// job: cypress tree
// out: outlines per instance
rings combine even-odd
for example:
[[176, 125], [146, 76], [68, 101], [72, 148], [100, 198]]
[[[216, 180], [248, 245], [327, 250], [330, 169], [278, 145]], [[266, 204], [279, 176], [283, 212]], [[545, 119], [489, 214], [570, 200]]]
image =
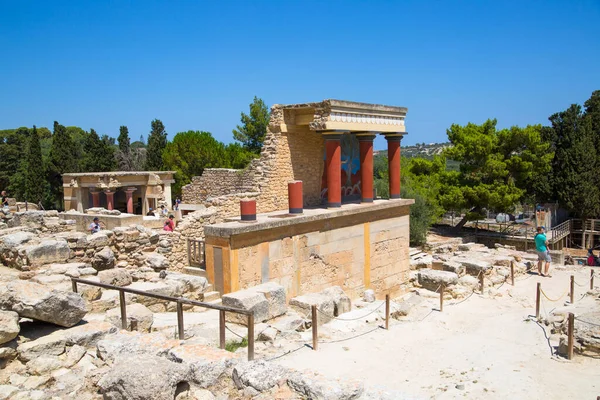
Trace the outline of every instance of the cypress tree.
[[120, 131], [118, 138], [118, 142], [119, 150], [125, 155], [129, 155], [130, 151], [130, 140], [127, 126], [121, 126], [119, 131]]
[[156, 119], [151, 122], [151, 131], [148, 137], [147, 154], [145, 169], [149, 171], [158, 171], [163, 169], [163, 161], [162, 154], [167, 144], [167, 134], [163, 124], [160, 120]]
[[84, 149], [85, 155], [83, 165], [83, 170], [86, 172], [105, 172], [112, 171], [115, 165], [114, 148], [108, 136], [104, 135], [102, 140], [98, 135], [94, 129], [91, 129], [84, 143]]
[[52, 137], [52, 145], [50, 150], [48, 170], [48, 180], [50, 184], [52, 192], [52, 196], [59, 209], [62, 209], [63, 201], [62, 175], [65, 173], [78, 172], [78, 161], [75, 155], [76, 151], [75, 146], [69, 134], [64, 126], [55, 121], [54, 124], [54, 129]]
[[25, 200], [36, 204], [42, 201], [44, 196], [45, 181], [40, 142], [36, 126], [34, 126], [29, 136], [29, 144], [27, 149], [26, 160], [27, 169], [25, 175]]

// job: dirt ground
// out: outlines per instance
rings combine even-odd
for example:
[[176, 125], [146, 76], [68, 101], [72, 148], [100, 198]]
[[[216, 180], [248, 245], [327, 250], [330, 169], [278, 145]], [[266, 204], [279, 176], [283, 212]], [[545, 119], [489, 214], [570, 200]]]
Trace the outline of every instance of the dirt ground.
[[[528, 317], [535, 313], [535, 292], [537, 282], [542, 282], [542, 289], [551, 299], [561, 296], [569, 286], [569, 276], [574, 272], [577, 282], [584, 284], [589, 278], [589, 267], [580, 267], [573, 271], [553, 271], [553, 278], [544, 278], [533, 275], [519, 277], [514, 288], [507, 283], [498, 289], [499, 296], [475, 294], [463, 302], [448, 301], [442, 314], [437, 309], [439, 301], [431, 297], [420, 307], [411, 313], [411, 321], [392, 321], [389, 332], [381, 329], [348, 341], [333, 343], [321, 343], [318, 352], [306, 347], [278, 359], [279, 364], [298, 369], [316, 370], [331, 378], [356, 378], [364, 381], [366, 386], [394, 390], [394, 398], [423, 399], [594, 399], [600, 395], [600, 360], [576, 355], [572, 362], [552, 355], [558, 343], [556, 336], [547, 341], [545, 330]], [[585, 292], [585, 287], [576, 286], [576, 311], [598, 309], [600, 302], [588, 295], [577, 301]], [[554, 308], [566, 306], [564, 297], [557, 303], [543, 300], [541, 314], [545, 315]], [[360, 321], [350, 331], [371, 330], [373, 326]], [[345, 336], [338, 332], [336, 339]]]

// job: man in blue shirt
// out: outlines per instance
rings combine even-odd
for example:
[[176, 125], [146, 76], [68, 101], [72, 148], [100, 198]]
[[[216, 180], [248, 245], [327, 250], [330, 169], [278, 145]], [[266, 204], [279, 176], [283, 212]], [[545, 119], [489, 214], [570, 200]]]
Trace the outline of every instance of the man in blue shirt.
[[[537, 233], [534, 238], [536, 249], [538, 256], [538, 269], [539, 275], [544, 276], [549, 276], [549, 270], [551, 259], [551, 257], [547, 246], [548, 244], [547, 238], [544, 231], [544, 227], [537, 227]], [[544, 273], [542, 273], [542, 264], [545, 260], [545, 264]]]

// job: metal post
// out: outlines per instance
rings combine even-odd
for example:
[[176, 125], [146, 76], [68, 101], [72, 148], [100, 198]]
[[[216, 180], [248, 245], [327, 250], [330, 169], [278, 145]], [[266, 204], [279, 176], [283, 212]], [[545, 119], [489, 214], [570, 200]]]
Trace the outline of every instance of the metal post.
[[177, 312], [178, 332], [179, 338], [180, 340], [184, 340], [184, 330], [183, 309], [183, 305], [182, 303], [178, 301], [177, 304]]
[[541, 290], [541, 283], [539, 282], [537, 283], [536, 296], [536, 319], [539, 320], [540, 314], [540, 310]]
[[511, 269], [510, 274], [511, 272], [511, 283], [513, 287], [515, 285], [514, 280], [514, 261], [511, 261], [510, 267]]
[[119, 290], [119, 296], [120, 308], [121, 314], [122, 328], [123, 329], [127, 330], [127, 316], [126, 307], [125, 296], [125, 292], [121, 290]]
[[252, 312], [253, 313], [248, 315], [248, 361], [252, 361], [254, 358], [254, 342], [255, 344], [254, 337], [254, 313]]
[[567, 357], [570, 361], [573, 357], [574, 333], [574, 315], [573, 313], [569, 313], [568, 318], [568, 352]]
[[385, 329], [388, 330], [389, 330], [389, 326], [390, 308], [390, 295], [388, 294], [387, 293], [385, 298], [386, 306]]
[[571, 275], [570, 280], [570, 303], [573, 304], [574, 304], [574, 289], [575, 289], [574, 285], [575, 281], [574, 279], [574, 275]]
[[480, 276], [480, 282], [481, 294], [485, 293], [484, 292], [484, 275], [483, 271], [482, 271], [479, 276]]
[[439, 300], [440, 304], [440, 312], [443, 312], [443, 299], [445, 286], [443, 283], [440, 287], [440, 296]]
[[73, 280], [71, 281], [72, 283], [72, 290], [74, 293], [78, 293], [78, 291], [77, 282]]
[[590, 290], [593, 290], [594, 288], [594, 270], [591, 270], [590, 273]]
[[316, 351], [318, 350], [318, 331], [317, 314], [317, 310], [316, 305], [312, 305], [311, 307], [312, 327], [312, 332], [313, 350]]
[[220, 309], [219, 314], [220, 312], [219, 325], [219, 329], [220, 347], [221, 349], [225, 349], [226, 342], [225, 337], [225, 311]]

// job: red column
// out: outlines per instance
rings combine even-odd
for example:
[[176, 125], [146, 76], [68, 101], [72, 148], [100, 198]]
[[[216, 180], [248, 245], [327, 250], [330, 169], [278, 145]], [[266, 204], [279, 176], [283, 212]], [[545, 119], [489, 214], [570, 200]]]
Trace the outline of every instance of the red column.
[[402, 135], [398, 134], [386, 135], [386, 139], [388, 144], [389, 190], [391, 199], [400, 199], [400, 182], [401, 178], [400, 155], [400, 146]]
[[288, 189], [289, 211], [290, 214], [303, 214], [303, 183], [299, 180], [288, 182]]
[[256, 221], [256, 200], [252, 199], [240, 199], [240, 212], [242, 221]]
[[357, 135], [359, 143], [360, 155], [361, 185], [361, 198], [362, 202], [369, 203], [373, 202], [373, 178], [374, 180], [373, 171], [373, 141], [376, 135]]
[[132, 214], [134, 213], [133, 204], [133, 200], [132, 195], [136, 188], [127, 188], [126, 192], [127, 208], [127, 213]]
[[327, 207], [334, 208], [341, 207], [341, 153], [340, 134], [330, 135], [325, 135], [326, 158], [328, 198]]
[[114, 192], [113, 192], [109, 190], [105, 190], [106, 197], [107, 201], [107, 209], [109, 210], [113, 210], [114, 206]]
[[100, 204], [99, 197], [100, 192], [96, 191], [91, 191], [92, 199], [92, 203], [93, 207], [99, 207]]

